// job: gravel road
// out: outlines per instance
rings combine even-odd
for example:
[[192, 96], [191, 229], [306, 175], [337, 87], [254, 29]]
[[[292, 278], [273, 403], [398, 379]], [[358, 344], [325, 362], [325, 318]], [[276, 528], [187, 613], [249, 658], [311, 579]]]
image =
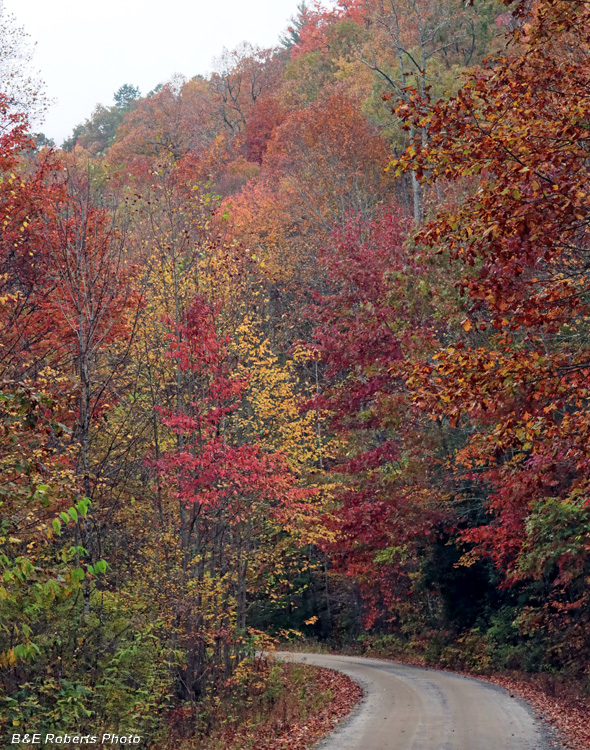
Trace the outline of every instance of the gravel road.
[[452, 673], [416, 667], [375, 659], [334, 655], [295, 653], [278, 653], [279, 658], [324, 667], [345, 673], [364, 688], [365, 698], [349, 719], [318, 745], [318, 750], [542, 750], [565, 747], [547, 734], [541, 721], [529, 706], [503, 689], [486, 682]]

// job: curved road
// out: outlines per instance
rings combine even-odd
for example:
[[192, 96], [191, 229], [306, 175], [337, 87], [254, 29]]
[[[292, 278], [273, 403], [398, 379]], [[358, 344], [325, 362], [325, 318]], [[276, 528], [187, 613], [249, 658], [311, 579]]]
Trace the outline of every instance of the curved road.
[[364, 688], [365, 696], [361, 704], [343, 724], [317, 746], [319, 750], [542, 750], [564, 747], [561, 743], [549, 738], [530, 707], [493, 684], [452, 673], [416, 667], [375, 659], [334, 655], [295, 653], [278, 653], [279, 658], [336, 670], [345, 673]]

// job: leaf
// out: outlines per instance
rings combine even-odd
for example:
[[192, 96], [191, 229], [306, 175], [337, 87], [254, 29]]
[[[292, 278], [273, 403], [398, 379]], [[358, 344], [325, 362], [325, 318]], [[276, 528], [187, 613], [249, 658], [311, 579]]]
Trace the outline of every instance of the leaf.
[[80, 515], [84, 518], [86, 518], [91, 504], [90, 500], [88, 498], [84, 498], [78, 502], [75, 507]]
[[94, 571], [98, 573], [103, 574], [105, 573], [107, 568], [107, 564], [105, 560], [98, 560], [94, 565]]
[[79, 567], [74, 568], [70, 571], [70, 575], [73, 582], [78, 583], [82, 581], [85, 577], [85, 573], [83, 569]]

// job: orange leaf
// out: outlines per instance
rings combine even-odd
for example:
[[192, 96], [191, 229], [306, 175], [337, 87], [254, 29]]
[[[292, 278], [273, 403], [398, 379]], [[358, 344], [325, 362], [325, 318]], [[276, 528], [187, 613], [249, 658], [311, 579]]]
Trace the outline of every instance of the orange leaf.
[[472, 329], [472, 325], [470, 321], [467, 319], [465, 319], [461, 324], [463, 329], [467, 332], [471, 330]]

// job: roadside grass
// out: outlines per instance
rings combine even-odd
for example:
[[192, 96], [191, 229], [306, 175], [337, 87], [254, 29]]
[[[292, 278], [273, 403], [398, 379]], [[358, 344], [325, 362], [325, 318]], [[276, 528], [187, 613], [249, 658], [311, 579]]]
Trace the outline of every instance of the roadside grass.
[[237, 676], [225, 695], [209, 700], [207, 704], [201, 704], [174, 712], [169, 718], [169, 731], [166, 742], [158, 746], [171, 750], [266, 750], [307, 750], [353, 709], [362, 696], [362, 690], [350, 679], [339, 673], [306, 665], [278, 662], [271, 659], [257, 659], [256, 664], [246, 665]]

